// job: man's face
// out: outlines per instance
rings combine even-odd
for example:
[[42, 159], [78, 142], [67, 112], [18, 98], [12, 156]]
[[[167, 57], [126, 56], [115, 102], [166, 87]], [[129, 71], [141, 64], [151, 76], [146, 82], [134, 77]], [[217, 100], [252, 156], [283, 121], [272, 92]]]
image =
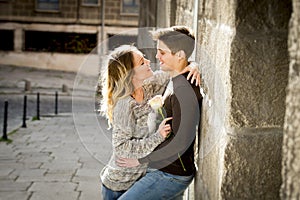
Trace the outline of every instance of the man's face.
[[158, 40], [157, 43], [157, 50], [156, 57], [159, 61], [160, 66], [161, 70], [168, 72], [169, 71], [173, 71], [176, 63], [175, 54], [172, 54], [172, 52], [162, 41]]

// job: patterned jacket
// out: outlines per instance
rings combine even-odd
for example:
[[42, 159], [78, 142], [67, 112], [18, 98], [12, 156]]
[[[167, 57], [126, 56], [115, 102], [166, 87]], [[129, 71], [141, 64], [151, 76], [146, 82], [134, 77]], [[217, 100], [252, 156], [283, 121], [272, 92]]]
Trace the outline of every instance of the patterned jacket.
[[123, 168], [115, 165], [116, 157], [133, 158], [141, 158], [146, 156], [154, 150], [164, 139], [158, 132], [149, 126], [149, 120], [151, 120], [151, 115], [152, 109], [147, 103], [154, 95], [161, 94], [165, 88], [170, 76], [162, 71], [154, 72], [154, 76], [144, 81], [143, 87], [144, 91], [144, 99], [142, 103], [138, 103], [130, 96], [122, 99], [117, 102], [113, 111], [113, 120], [112, 137], [113, 153], [109, 162], [103, 169], [100, 174], [101, 180], [104, 185], [112, 190], [117, 191], [126, 190], [137, 180], [145, 174], [147, 166], [147, 164], [143, 164], [133, 168]]

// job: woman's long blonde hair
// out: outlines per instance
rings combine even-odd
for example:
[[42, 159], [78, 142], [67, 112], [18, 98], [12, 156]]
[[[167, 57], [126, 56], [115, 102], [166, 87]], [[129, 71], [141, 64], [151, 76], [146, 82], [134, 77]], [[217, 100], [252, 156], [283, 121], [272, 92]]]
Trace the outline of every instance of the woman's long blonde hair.
[[134, 87], [132, 83], [133, 69], [134, 66], [133, 61], [133, 52], [139, 50], [135, 46], [129, 45], [121, 45], [121, 46], [113, 50], [110, 54], [108, 58], [108, 64], [102, 72], [100, 82], [101, 80], [101, 92], [103, 97], [101, 101], [101, 106], [100, 108], [101, 114], [105, 116], [108, 120], [109, 125], [111, 128], [113, 116], [113, 109], [117, 101], [132, 94], [134, 90]]

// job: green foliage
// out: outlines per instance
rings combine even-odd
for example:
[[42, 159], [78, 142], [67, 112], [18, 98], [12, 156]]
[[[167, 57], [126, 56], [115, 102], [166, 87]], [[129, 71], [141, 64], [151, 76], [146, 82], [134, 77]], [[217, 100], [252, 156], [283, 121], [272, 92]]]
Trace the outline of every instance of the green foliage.
[[1, 138], [0, 141], [1, 142], [6, 142], [8, 144], [12, 143], [13, 140], [9, 139], [10, 138], [6, 139]]
[[34, 121], [38, 120], [37, 116], [33, 116], [35, 117], [32, 117], [32, 121]]
[[70, 35], [66, 37], [65, 41], [60, 41], [55, 39], [52, 41], [53, 45], [51, 45], [51, 51], [55, 52], [74, 53], [89, 53], [93, 50], [94, 46], [92, 45], [93, 43], [87, 38], [82, 37], [79, 35]]

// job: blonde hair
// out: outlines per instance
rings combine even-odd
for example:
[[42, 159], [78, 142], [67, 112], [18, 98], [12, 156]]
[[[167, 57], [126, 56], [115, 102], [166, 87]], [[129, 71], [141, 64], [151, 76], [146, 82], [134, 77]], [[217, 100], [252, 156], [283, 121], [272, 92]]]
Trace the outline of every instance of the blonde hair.
[[133, 70], [132, 70], [134, 66], [133, 61], [133, 52], [139, 50], [135, 46], [129, 45], [121, 45], [121, 46], [113, 50], [110, 54], [108, 58], [108, 63], [106, 68], [102, 71], [100, 80], [101, 82], [102, 90], [101, 92], [103, 97], [101, 101], [100, 110], [102, 115], [108, 119], [109, 127], [111, 127], [113, 118], [113, 111], [114, 107], [118, 100], [126, 97], [132, 94], [134, 87], [132, 83]]

